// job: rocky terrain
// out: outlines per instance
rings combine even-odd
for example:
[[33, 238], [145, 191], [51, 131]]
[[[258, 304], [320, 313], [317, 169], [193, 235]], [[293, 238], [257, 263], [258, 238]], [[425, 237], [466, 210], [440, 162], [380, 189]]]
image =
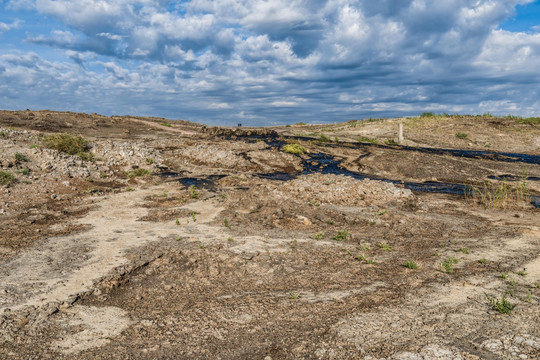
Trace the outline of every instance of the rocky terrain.
[[[534, 119], [432, 115], [402, 119], [371, 120], [325, 125], [297, 125], [269, 128], [211, 128], [192, 123], [155, 118], [25, 110], [0, 112], [0, 358], [13, 359], [424, 359], [532, 359], [540, 357], [540, 124]], [[62, 136], [82, 146], [76, 151], [56, 146]], [[405, 140], [397, 145], [397, 123], [403, 123]]]

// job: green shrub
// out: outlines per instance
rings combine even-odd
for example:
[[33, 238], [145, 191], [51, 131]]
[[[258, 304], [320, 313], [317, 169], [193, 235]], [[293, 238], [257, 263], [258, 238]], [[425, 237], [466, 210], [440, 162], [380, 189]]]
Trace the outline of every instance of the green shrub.
[[540, 117], [532, 117], [530, 118], [519, 118], [515, 120], [517, 124], [518, 123], [521, 124], [536, 125], [540, 125]]
[[346, 240], [350, 235], [351, 234], [347, 231], [343, 230], [339, 231], [338, 232], [338, 233], [332, 237], [333, 240], [340, 241]]
[[465, 133], [464, 133], [459, 132], [455, 134], [455, 137], [459, 139], [467, 139], [468, 135]]
[[164, 122], [163, 122], [159, 124], [166, 127], [172, 127], [172, 125]]
[[436, 117], [437, 115], [435, 113], [431, 112], [425, 112], [420, 115], [421, 118], [427, 118]]
[[306, 152], [306, 149], [302, 146], [298, 144], [287, 144], [282, 147], [282, 151], [292, 154], [300, 155]]
[[506, 295], [504, 296], [499, 300], [490, 296], [486, 294], [485, 295], [489, 301], [490, 307], [494, 310], [495, 310], [501, 314], [508, 314], [512, 312], [516, 305], [511, 303], [506, 299]]
[[6, 186], [12, 183], [14, 179], [14, 177], [11, 173], [0, 171], [0, 185]]
[[418, 266], [416, 262], [412, 261], [408, 261], [404, 263], [403, 266], [408, 268], [411, 269], [415, 270], [418, 269]]
[[28, 161], [28, 157], [27, 159], [26, 155], [19, 153], [15, 153], [15, 157], [16, 161], [21, 162], [26, 162]]
[[378, 142], [377, 140], [372, 138], [366, 137], [362, 137], [358, 139], [358, 142], [363, 143], [368, 143], [377, 144]]
[[88, 149], [88, 141], [82, 137], [78, 135], [74, 135], [65, 133], [59, 134], [54, 134], [46, 136], [42, 139], [42, 143], [43, 143], [45, 147], [52, 149], [71, 155], [78, 155], [85, 154]]
[[331, 142], [331, 139], [327, 136], [323, 134], [321, 134], [318, 139], [321, 142]]
[[146, 169], [139, 168], [128, 172], [127, 175], [128, 178], [140, 177], [145, 176], [150, 174], [150, 171]]

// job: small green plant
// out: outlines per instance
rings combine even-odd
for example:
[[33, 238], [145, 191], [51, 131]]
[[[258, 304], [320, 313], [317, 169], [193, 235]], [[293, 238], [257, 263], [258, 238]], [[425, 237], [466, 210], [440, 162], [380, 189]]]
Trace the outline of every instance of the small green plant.
[[335, 224], [334, 220], [330, 219], [329, 218], [326, 222], [328, 223], [326, 224], [333, 225]]
[[444, 272], [449, 274], [453, 272], [453, 265], [457, 264], [458, 262], [459, 261], [455, 258], [453, 257], [449, 257], [445, 259], [441, 265], [442, 268]]
[[128, 172], [127, 175], [128, 178], [141, 177], [145, 176], [150, 174], [150, 171], [146, 169], [140, 168], [139, 168]]
[[316, 234], [315, 234], [314, 238], [317, 240], [321, 240], [324, 239], [325, 235], [325, 233], [324, 232], [320, 232]]
[[524, 297], [520, 297], [520, 300], [527, 303], [531, 303], [532, 299], [532, 293], [527, 288], [526, 292], [526, 296]]
[[521, 271], [516, 272], [517, 275], [522, 276], [523, 276], [523, 277], [528, 275], [526, 271], [523, 270]]
[[387, 139], [386, 141], [385, 139], [385, 144], [388, 145], [398, 145], [398, 143], [393, 139]]
[[200, 249], [206, 249], [207, 246], [205, 244], [201, 244], [199, 245]]
[[193, 199], [199, 199], [199, 195], [200, 196], [196, 186], [195, 185], [191, 185], [189, 188], [190, 197]]
[[229, 229], [231, 229], [231, 226], [227, 218], [225, 218], [224, 221], [224, 226], [228, 228]]
[[0, 185], [6, 186], [10, 184], [14, 181], [14, 176], [10, 173], [2, 171], [0, 171]]
[[292, 291], [292, 292], [289, 293], [289, 299], [290, 299], [294, 300], [299, 298], [300, 297], [300, 293]]
[[34, 149], [38, 147], [38, 145], [36, 144], [34, 144], [30, 146], [30, 149]]
[[192, 221], [195, 222], [197, 221], [196, 216], [196, 212], [191, 212]]
[[28, 159], [26, 155], [19, 153], [15, 153], [14, 157], [17, 162], [28, 162]]
[[504, 280], [506, 280], [508, 276], [508, 273], [506, 272], [504, 272], [500, 274], [499, 277]]
[[337, 234], [332, 237], [333, 240], [340, 241], [346, 240], [350, 235], [351, 234], [347, 231], [345, 230], [341, 230], [337, 232]]
[[357, 142], [364, 143], [378, 144], [378, 141], [376, 139], [367, 137], [360, 137]]
[[286, 153], [294, 154], [299, 155], [304, 154], [306, 151], [306, 149], [302, 146], [298, 144], [287, 144], [282, 147], [282, 151], [283, 151]]
[[470, 252], [468, 248], [462, 247], [463, 248], [459, 248], [459, 249], [455, 251], [460, 252], [461, 252], [465, 254], [469, 254]]
[[389, 245], [385, 243], [379, 243], [379, 247], [384, 251], [388, 251], [389, 252], [393, 251], [393, 250], [390, 245]]
[[163, 122], [159, 124], [166, 127], [172, 127], [172, 125], [168, 123]]
[[299, 123], [295, 123], [294, 125], [298, 126], [302, 126], [307, 124], [304, 122], [297, 122]]
[[174, 240], [179, 241], [183, 240], [181, 239], [183, 238], [179, 236]]
[[145, 159], [146, 163], [150, 165], [154, 163], [154, 160], [151, 158], [147, 158]]
[[457, 132], [456, 134], [455, 132], [455, 137], [459, 139], [467, 139], [468, 137], [469, 136], [465, 133]]
[[176, 222], [175, 220], [176, 225], [180, 225], [180, 223], [179, 218], [176, 218]]
[[319, 207], [321, 205], [318, 201], [314, 200], [310, 200], [309, 203], [309, 205], [315, 207]]
[[404, 263], [403, 266], [410, 269], [414, 269], [414, 270], [418, 269], [418, 266], [416, 262], [412, 261], [408, 261]]
[[482, 258], [477, 261], [481, 264], [484, 264], [488, 261], [484, 258]]
[[508, 314], [512, 312], [516, 305], [511, 303], [506, 299], [506, 295], [503, 296], [500, 300], [490, 296], [487, 294], [485, 294], [486, 298], [488, 299], [489, 303], [491, 309], [495, 310], [501, 314]]
[[234, 241], [233, 237], [230, 237], [226, 240], [230, 242]]
[[22, 169], [21, 169], [17, 171], [16, 172], [18, 173], [26, 176], [29, 175], [30, 171], [28, 168], [24, 168]]
[[355, 256], [355, 259], [359, 261], [366, 261], [366, 259], [364, 255], [360, 254], [359, 254]]
[[431, 112], [425, 112], [420, 115], [420, 118], [430, 118], [438, 116], [435, 113]]
[[131, 187], [127, 187], [126, 189], [125, 187], [125, 191], [131, 192], [129, 191], [134, 191], [135, 189]]
[[89, 176], [85, 179], [87, 182], [93, 182], [93, 178]]
[[103, 171], [101, 171], [100, 174], [100, 178], [104, 179], [108, 177], [107, 173], [106, 173]]
[[374, 265], [377, 264], [373, 259], [367, 259], [366, 262], [366, 264]]

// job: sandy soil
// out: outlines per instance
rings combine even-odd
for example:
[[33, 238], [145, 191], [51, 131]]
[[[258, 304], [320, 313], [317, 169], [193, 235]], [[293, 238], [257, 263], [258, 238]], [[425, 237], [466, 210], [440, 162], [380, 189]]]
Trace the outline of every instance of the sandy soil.
[[[416, 118], [316, 126], [302, 125], [272, 129], [210, 129], [186, 122], [149, 118], [115, 117], [70, 113], [21, 111], [0, 113], [0, 171], [14, 175], [14, 181], [0, 189], [0, 358], [19, 359], [210, 359], [532, 359], [540, 357], [540, 212], [531, 202], [539, 195], [540, 162], [540, 130], [538, 126], [516, 123], [514, 119], [485, 117]], [[409, 191], [408, 183], [425, 183], [481, 186], [486, 181], [527, 189], [527, 197], [504, 202], [504, 208], [491, 204], [483, 205], [464, 195]], [[85, 160], [43, 148], [42, 135], [55, 132], [78, 133], [88, 140], [93, 158]], [[486, 150], [496, 153], [474, 158], [451, 152], [428, 152], [422, 148]], [[398, 120], [405, 123], [406, 147], [384, 143], [394, 138]], [[302, 155], [285, 154], [280, 148], [287, 142], [299, 142], [308, 152]], [[531, 155], [516, 160], [499, 152]], [[322, 133], [332, 141], [319, 141]], [[325, 159], [337, 160], [334, 168]], [[466, 132], [467, 139], [454, 136]]]

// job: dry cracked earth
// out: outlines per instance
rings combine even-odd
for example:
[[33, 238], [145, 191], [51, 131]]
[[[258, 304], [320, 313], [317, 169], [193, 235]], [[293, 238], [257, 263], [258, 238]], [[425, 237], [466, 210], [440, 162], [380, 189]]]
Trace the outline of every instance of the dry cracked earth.
[[[209, 128], [183, 121], [30, 110], [14, 112], [0, 111], [0, 172], [13, 175], [13, 180], [0, 187], [0, 359], [531, 359], [540, 358], [540, 212], [536, 206], [540, 192], [540, 126], [503, 118], [464, 116], [398, 119], [257, 129]], [[56, 133], [78, 134], [88, 140], [88, 156], [70, 155], [46, 147], [44, 136]], [[464, 187], [487, 187], [525, 189], [525, 196], [501, 203], [480, 201], [472, 195], [463, 196]], [[398, 120], [405, 125], [405, 141], [401, 146], [393, 144]], [[298, 156], [282, 151], [285, 143], [297, 143], [307, 150]]]

